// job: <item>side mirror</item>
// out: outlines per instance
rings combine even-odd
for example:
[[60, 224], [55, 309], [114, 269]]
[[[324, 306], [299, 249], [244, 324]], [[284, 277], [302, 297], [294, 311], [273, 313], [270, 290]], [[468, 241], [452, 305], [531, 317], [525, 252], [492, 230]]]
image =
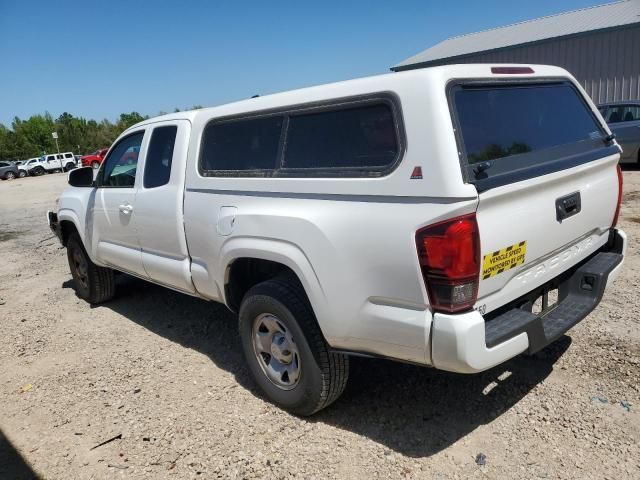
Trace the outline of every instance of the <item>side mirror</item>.
[[83, 167], [71, 170], [68, 175], [68, 181], [69, 185], [76, 187], [92, 187], [94, 184], [94, 169], [91, 167]]

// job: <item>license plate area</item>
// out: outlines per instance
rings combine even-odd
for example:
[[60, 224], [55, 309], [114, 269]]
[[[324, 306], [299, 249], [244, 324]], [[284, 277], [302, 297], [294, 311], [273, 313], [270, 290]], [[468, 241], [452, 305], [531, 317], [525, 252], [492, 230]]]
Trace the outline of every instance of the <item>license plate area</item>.
[[546, 284], [525, 296], [517, 306], [519, 308], [540, 317], [544, 317], [549, 313], [554, 310], [566, 295], [566, 291], [564, 294], [560, 292], [558, 283], [554, 281]]
[[[537, 297], [530, 305], [531, 309], [525, 308], [535, 315], [543, 315], [547, 313], [553, 309], [558, 303], [559, 299], [559, 293], [557, 288], [548, 288], [543, 290], [542, 294]], [[528, 307], [528, 303], [524, 305]]]

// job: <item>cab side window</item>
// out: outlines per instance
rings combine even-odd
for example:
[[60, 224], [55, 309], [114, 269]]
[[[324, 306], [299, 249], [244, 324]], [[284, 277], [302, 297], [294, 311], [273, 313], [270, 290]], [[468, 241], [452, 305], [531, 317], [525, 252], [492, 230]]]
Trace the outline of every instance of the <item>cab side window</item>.
[[177, 126], [172, 125], [168, 126], [162, 126], [154, 128], [149, 145], [148, 152], [146, 158], [144, 172], [144, 188], [155, 188], [166, 184], [170, 181], [171, 168], [177, 130]]
[[624, 107], [621, 116], [622, 118], [622, 122], [631, 122], [635, 121], [640, 120], [640, 111], [639, 113], [640, 108], [636, 106], [632, 105], [628, 105]]
[[138, 161], [138, 155], [144, 134], [144, 130], [132, 134], [122, 139], [112, 150], [110, 154], [104, 161], [100, 172], [97, 179], [99, 187], [111, 187], [132, 188], [134, 187]]

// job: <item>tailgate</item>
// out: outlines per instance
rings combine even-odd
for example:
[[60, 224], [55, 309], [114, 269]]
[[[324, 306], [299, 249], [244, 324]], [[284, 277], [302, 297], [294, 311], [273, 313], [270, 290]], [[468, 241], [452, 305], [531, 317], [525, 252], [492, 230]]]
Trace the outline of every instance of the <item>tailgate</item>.
[[[517, 189], [502, 187], [481, 193], [477, 216], [480, 233], [482, 262], [477, 305], [483, 305], [487, 312], [519, 297], [554, 278], [603, 246], [607, 241], [617, 201], [618, 182], [615, 166], [618, 160], [618, 155], [589, 164], [520, 183]], [[564, 198], [575, 198], [579, 197], [579, 211], [559, 222], [556, 203]]]
[[554, 278], [587, 257], [607, 242], [618, 200], [618, 175], [616, 169], [620, 149], [613, 143], [589, 104], [577, 88], [567, 79], [540, 80], [529, 79], [525, 82], [474, 82], [456, 84], [450, 91], [459, 146], [462, 153], [462, 167], [467, 181], [475, 185], [479, 193], [479, 202], [476, 216], [479, 228], [482, 261], [476, 307], [483, 313], [491, 311], [519, 297]]

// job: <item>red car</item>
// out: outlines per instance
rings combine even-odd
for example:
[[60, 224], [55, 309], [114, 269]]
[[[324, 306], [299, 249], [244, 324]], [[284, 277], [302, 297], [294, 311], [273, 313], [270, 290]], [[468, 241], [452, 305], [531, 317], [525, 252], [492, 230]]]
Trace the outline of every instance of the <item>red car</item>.
[[80, 159], [83, 167], [90, 166], [95, 169], [99, 168], [109, 148], [104, 148], [99, 150], [88, 155], [82, 156]]

